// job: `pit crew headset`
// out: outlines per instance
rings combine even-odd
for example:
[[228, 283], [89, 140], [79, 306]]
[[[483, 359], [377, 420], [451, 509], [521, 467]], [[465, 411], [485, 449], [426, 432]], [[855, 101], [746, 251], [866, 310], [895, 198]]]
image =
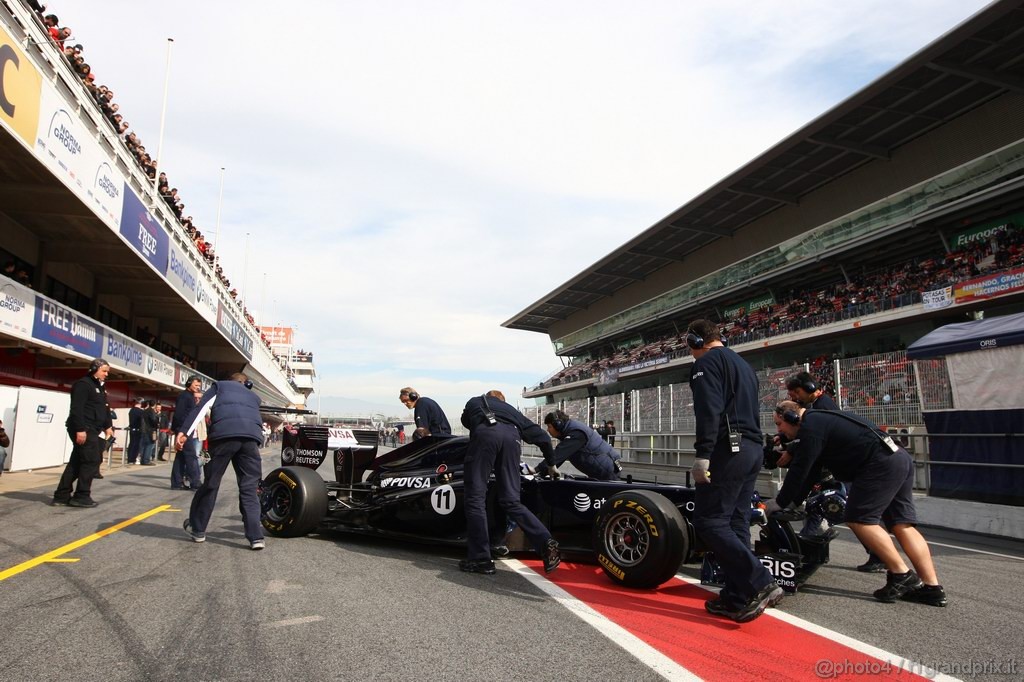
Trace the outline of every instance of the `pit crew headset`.
[[[899, 451], [899, 447], [888, 434], [884, 434], [878, 429], [863, 423], [840, 411], [824, 410], [814, 410], [814, 414], [826, 414], [833, 415], [855, 424], [869, 431], [884, 444], [891, 454]], [[781, 410], [777, 408], [776, 413], [787, 423], [794, 425], [798, 425], [802, 422], [799, 413], [793, 410]]]

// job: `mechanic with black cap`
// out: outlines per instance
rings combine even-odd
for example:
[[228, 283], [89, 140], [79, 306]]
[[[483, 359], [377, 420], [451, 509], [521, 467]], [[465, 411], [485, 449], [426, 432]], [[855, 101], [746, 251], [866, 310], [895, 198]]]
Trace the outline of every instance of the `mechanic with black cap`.
[[[617, 480], [619, 476], [621, 454], [616, 450], [596, 431], [582, 422], [572, 419], [564, 412], [558, 410], [545, 415], [544, 422], [547, 431], [551, 437], [560, 439], [559, 444], [555, 447], [551, 466], [557, 474], [557, 467], [568, 461], [582, 473], [595, 480]], [[537, 475], [546, 476], [549, 472], [549, 465], [547, 461], [543, 461], [536, 466]]]
[[86, 375], [75, 381], [71, 388], [69, 416], [66, 421], [67, 432], [73, 444], [73, 450], [53, 496], [53, 504], [77, 507], [94, 507], [97, 503], [91, 498], [91, 483], [100, 471], [103, 449], [100, 438], [110, 438], [113, 432], [104, 384], [110, 369], [109, 363], [100, 357], [92, 361]]
[[[945, 606], [948, 598], [938, 580], [927, 542], [916, 528], [917, 518], [912, 495], [914, 468], [912, 456], [869, 420], [849, 413], [823, 410], [808, 411], [791, 401], [782, 401], [777, 405], [774, 417], [778, 430], [790, 439], [789, 449], [793, 457], [783, 485], [776, 498], [767, 502], [765, 512], [770, 513], [795, 507], [805, 499], [823, 468], [828, 468], [838, 479], [852, 482], [845, 512], [845, 522], [865, 547], [884, 562], [888, 570], [886, 585], [874, 592], [875, 598], [888, 604], [900, 599], [937, 606]], [[898, 552], [886, 529], [894, 534], [917, 572], [908, 568]]]
[[409, 409], [414, 409], [414, 417], [416, 428], [413, 434], [413, 441], [428, 435], [451, 435], [451, 427], [442, 409], [437, 402], [428, 397], [420, 396], [416, 390], [410, 387], [400, 389], [400, 402]]
[[494, 472], [498, 503], [507, 516], [517, 524], [542, 558], [546, 573], [555, 570], [561, 562], [558, 545], [547, 529], [532, 512], [523, 505], [520, 498], [520, 482], [521, 440], [537, 446], [548, 461], [552, 461], [553, 453], [550, 437], [542, 428], [505, 402], [502, 392], [493, 390], [486, 394], [472, 398], [467, 402], [461, 417], [461, 423], [470, 433], [464, 468], [466, 520], [467, 524], [467, 558], [459, 563], [460, 571], [493, 574], [495, 568], [490, 552], [486, 499], [490, 474]]
[[[823, 386], [809, 372], [803, 371], [789, 378], [786, 385], [790, 399], [806, 409], [840, 411], [839, 407], [831, 397], [825, 393]], [[856, 567], [857, 571], [871, 573], [882, 572], [886, 570], [885, 564], [865, 547], [868, 556], [866, 561]], [[791, 458], [785, 453], [779, 460], [778, 466], [787, 466]], [[849, 489], [849, 481], [843, 482]]]
[[763, 459], [759, 421], [758, 381], [753, 369], [723, 342], [719, 329], [709, 320], [697, 319], [688, 326], [686, 341], [694, 357], [690, 379], [696, 422], [696, 458], [692, 470], [695, 487], [693, 526], [720, 564], [725, 575], [725, 585], [717, 599], [704, 602], [707, 612], [743, 623], [759, 617], [766, 608], [776, 605], [783, 597], [783, 591], [752, 551], [750, 545], [750, 503]]

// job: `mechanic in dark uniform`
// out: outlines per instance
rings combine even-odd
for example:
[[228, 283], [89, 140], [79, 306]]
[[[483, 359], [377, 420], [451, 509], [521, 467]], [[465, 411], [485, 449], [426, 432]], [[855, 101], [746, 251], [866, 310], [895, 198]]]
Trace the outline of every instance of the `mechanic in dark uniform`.
[[93, 359], [86, 375], [74, 382], [71, 388], [69, 415], [66, 422], [69, 437], [74, 445], [70, 458], [53, 496], [53, 504], [77, 507], [94, 507], [97, 503], [91, 498], [91, 483], [100, 471], [103, 449], [101, 434], [106, 438], [112, 437], [113, 431], [104, 385], [110, 369], [109, 363], [101, 358]]
[[[782, 488], [776, 498], [767, 503], [767, 514], [794, 507], [805, 499], [825, 467], [841, 480], [852, 481], [845, 514], [845, 522], [865, 547], [881, 559], [888, 569], [886, 585], [874, 592], [875, 599], [890, 604], [898, 599], [945, 607], [947, 598], [938, 580], [927, 543], [916, 528], [917, 518], [912, 495], [914, 468], [912, 457], [867, 419], [849, 413], [821, 410], [808, 411], [791, 401], [783, 401], [778, 404], [774, 418], [779, 431], [790, 439], [789, 449], [793, 457]], [[909, 569], [897, 551], [886, 529], [894, 534], [918, 573]]]
[[[840, 411], [839, 407], [831, 397], [827, 395], [818, 381], [809, 373], [805, 371], [788, 378], [787, 387], [790, 399], [806, 409]], [[885, 564], [865, 547], [868, 557], [864, 563], [856, 567], [857, 571], [871, 573], [880, 573], [886, 570]], [[779, 466], [788, 466], [789, 456], [782, 456], [779, 461]], [[849, 481], [843, 483], [849, 488]]]
[[[618, 463], [622, 455], [616, 450], [596, 431], [582, 422], [572, 419], [565, 413], [559, 410], [547, 414], [543, 420], [549, 436], [561, 439], [554, 451], [552, 464], [555, 468], [568, 461], [582, 473], [595, 480], [618, 480], [621, 468]], [[543, 461], [536, 466], [536, 474], [543, 476], [549, 475], [549, 466], [547, 461]]]
[[552, 462], [553, 454], [550, 437], [541, 427], [507, 404], [502, 393], [495, 390], [468, 400], [461, 417], [461, 424], [471, 432], [465, 459], [464, 471], [467, 532], [467, 558], [459, 563], [460, 571], [493, 574], [495, 569], [490, 550], [486, 501], [490, 473], [494, 472], [498, 503], [509, 518], [517, 524], [542, 558], [546, 573], [555, 570], [560, 563], [558, 544], [544, 525], [522, 503], [520, 497], [520, 482], [521, 440], [539, 447], [546, 460]]
[[221, 480], [229, 464], [233, 466], [237, 478], [239, 501], [245, 535], [252, 550], [263, 550], [265, 546], [257, 488], [262, 475], [262, 465], [259, 448], [264, 439], [260, 411], [260, 399], [251, 390], [252, 384], [244, 374], [234, 373], [226, 380], [214, 383], [192, 407], [183, 420], [184, 425], [177, 431], [176, 447], [180, 450], [195, 433], [199, 423], [209, 412], [210, 422], [208, 430], [211, 458], [205, 469], [205, 480], [193, 497], [188, 518], [182, 525], [195, 542], [204, 542], [207, 527], [215, 506]]
[[400, 390], [400, 401], [409, 409], [414, 409], [414, 417], [416, 428], [413, 434], [413, 441], [428, 435], [451, 435], [451, 427], [443, 411], [437, 402], [425, 396], [421, 396], [412, 387], [405, 387]]
[[133, 407], [129, 410], [128, 417], [128, 439], [127, 464], [135, 464], [141, 455], [142, 437], [141, 433], [143, 416], [144, 412], [142, 408], [143, 399], [138, 397], [134, 399]]
[[[185, 490], [185, 478], [189, 480], [189, 489], [198, 490], [200, 486], [202, 476], [200, 470], [198, 457], [201, 446], [197, 438], [193, 436], [188, 439], [183, 447], [177, 447], [171, 470], [171, 490]], [[192, 375], [187, 378], [184, 388], [176, 399], [174, 413], [171, 422], [171, 432], [175, 434], [183, 431], [189, 415], [196, 405], [195, 394], [201, 392], [202, 381], [198, 376]]]
[[698, 319], [690, 324], [685, 339], [694, 357], [690, 380], [696, 419], [696, 457], [692, 471], [695, 487], [694, 527], [720, 564], [725, 575], [725, 585], [718, 598], [705, 603], [707, 612], [739, 622], [747, 622], [760, 616], [767, 607], [777, 605], [784, 593], [751, 550], [749, 518], [751, 499], [762, 460], [758, 383], [753, 369], [734, 352], [725, 347], [719, 329], [708, 320]]

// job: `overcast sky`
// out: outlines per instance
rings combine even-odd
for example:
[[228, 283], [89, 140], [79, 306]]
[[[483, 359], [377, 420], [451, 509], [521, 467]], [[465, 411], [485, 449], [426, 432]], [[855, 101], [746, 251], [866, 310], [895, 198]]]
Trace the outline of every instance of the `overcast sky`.
[[299, 346], [314, 352], [323, 393], [396, 405], [398, 389], [408, 384], [439, 401], [456, 421], [466, 398], [490, 388], [501, 388], [515, 404], [524, 385], [532, 385], [561, 366], [545, 335], [503, 329], [501, 323], [781, 139], [830, 108], [984, 6], [977, 0], [939, 0], [584, 2], [395, 1], [325, 2], [55, 0], [48, 6], [81, 44], [98, 81], [113, 88], [124, 115], [152, 153], [157, 146], [168, 37], [173, 37], [167, 120], [162, 163], [202, 232], [213, 238], [221, 167], [226, 167], [221, 231], [215, 238], [229, 276], [261, 323], [295, 326]]

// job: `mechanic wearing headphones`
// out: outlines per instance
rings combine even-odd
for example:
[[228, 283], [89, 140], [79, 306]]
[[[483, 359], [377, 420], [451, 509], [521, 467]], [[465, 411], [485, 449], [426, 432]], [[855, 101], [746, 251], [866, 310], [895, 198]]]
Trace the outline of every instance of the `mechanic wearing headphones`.
[[696, 457], [692, 470], [695, 486], [694, 528], [719, 562], [725, 574], [725, 585], [718, 598], [705, 603], [707, 612], [743, 623], [759, 617], [767, 607], [774, 606], [783, 598], [783, 591], [752, 551], [750, 545], [750, 502], [763, 459], [759, 421], [758, 383], [754, 370], [733, 351], [725, 347], [720, 331], [709, 320], [699, 319], [690, 324], [685, 338], [694, 358], [690, 379], [696, 422]]
[[[839, 480], [852, 481], [845, 514], [846, 523], [865, 547], [883, 561], [888, 570], [886, 585], [874, 592], [875, 599], [890, 604], [898, 599], [945, 607], [948, 600], [938, 580], [927, 543], [916, 528], [917, 518], [912, 496], [914, 469], [912, 457], [868, 420], [849, 413], [821, 410], [808, 411], [791, 401], [782, 401], [777, 405], [774, 418], [779, 431], [791, 440], [789, 447], [793, 458], [782, 488], [776, 498], [765, 505], [768, 514], [802, 503], [819, 476], [822, 468], [828, 468]], [[897, 551], [886, 529], [894, 534], [918, 573], [909, 569]]]
[[65, 424], [74, 449], [53, 495], [53, 504], [77, 507], [93, 507], [97, 504], [91, 497], [91, 482], [100, 472], [103, 449], [100, 442], [102, 433], [103, 439], [112, 437], [113, 429], [104, 384], [110, 369], [109, 363], [100, 357], [91, 362], [86, 375], [75, 381], [70, 391], [70, 412]]
[[177, 429], [176, 448], [180, 450], [197, 430], [199, 422], [209, 413], [210, 421], [208, 432], [211, 458], [205, 469], [206, 479], [193, 497], [188, 517], [182, 525], [196, 543], [205, 542], [208, 524], [215, 506], [221, 480], [229, 464], [233, 466], [237, 478], [239, 501], [245, 535], [252, 550], [261, 550], [266, 547], [260, 515], [260, 504], [257, 489], [262, 473], [262, 465], [259, 448], [263, 440], [262, 420], [260, 414], [260, 399], [251, 390], [253, 385], [244, 374], [234, 373], [226, 380], [213, 383], [197, 404], [192, 397], [193, 404], [183, 417], [181, 427]]
[[409, 409], [414, 409], [414, 420], [417, 427], [413, 434], [413, 441], [428, 435], [451, 435], [451, 427], [443, 411], [437, 402], [425, 396], [421, 396], [411, 386], [400, 389], [400, 401]]
[[[171, 488], [175, 490], [184, 490], [184, 479], [188, 477], [191, 490], [198, 490], [201, 482], [201, 474], [198, 461], [198, 456], [201, 445], [196, 437], [189, 437], [183, 447], [177, 447], [171, 471]], [[193, 375], [188, 377], [184, 389], [177, 397], [173, 417], [171, 423], [171, 433], [178, 433], [182, 431], [186, 423], [186, 419], [195, 406], [195, 393], [201, 393], [201, 379], [197, 376]]]
[[[790, 399], [806, 409], [826, 410], [839, 411], [839, 407], [832, 398], [828, 396], [812, 375], [805, 371], [792, 376], [787, 382], [787, 388]], [[859, 572], [880, 573], [886, 570], [885, 564], [865, 546], [868, 557], [864, 563], [856, 567]], [[788, 466], [790, 459], [789, 454], [783, 454], [778, 461], [778, 466]], [[849, 482], [844, 480], [844, 484], [849, 488]]]
[[558, 545], [547, 529], [530, 510], [523, 505], [520, 498], [520, 482], [521, 440], [537, 446], [547, 461], [554, 461], [550, 437], [541, 427], [507, 404], [501, 391], [492, 390], [486, 394], [472, 398], [467, 402], [460, 421], [470, 432], [464, 467], [465, 511], [467, 526], [467, 558], [459, 562], [460, 571], [493, 575], [495, 568], [490, 551], [486, 502], [490, 473], [494, 472], [498, 503], [510, 519], [517, 523], [541, 557], [546, 573], [555, 570], [561, 562]]
[[545, 460], [536, 466], [536, 473], [541, 476], [552, 475], [557, 476], [557, 467], [568, 461], [582, 473], [595, 480], [618, 480], [621, 467], [618, 463], [622, 455], [616, 450], [592, 428], [576, 420], [571, 419], [566, 413], [560, 410], [546, 414], [544, 421], [548, 433], [551, 437], [560, 439], [558, 446], [554, 448], [553, 463], [550, 468]]

